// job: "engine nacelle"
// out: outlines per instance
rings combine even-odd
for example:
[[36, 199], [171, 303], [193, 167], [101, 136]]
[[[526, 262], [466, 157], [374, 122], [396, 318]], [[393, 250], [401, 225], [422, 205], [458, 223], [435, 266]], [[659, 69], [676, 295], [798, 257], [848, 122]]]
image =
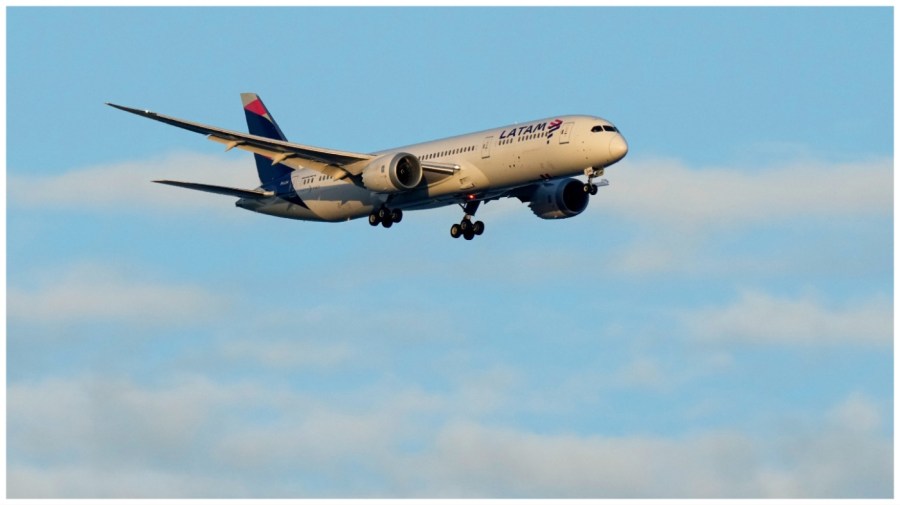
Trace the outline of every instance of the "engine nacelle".
[[367, 189], [381, 193], [389, 193], [412, 189], [419, 185], [423, 177], [423, 171], [417, 157], [408, 153], [396, 153], [379, 157], [373, 160], [362, 172], [362, 182]]
[[590, 194], [584, 191], [584, 183], [574, 179], [569, 178], [541, 184], [532, 194], [529, 206], [535, 215], [543, 219], [557, 219], [573, 217], [581, 213], [587, 208]]

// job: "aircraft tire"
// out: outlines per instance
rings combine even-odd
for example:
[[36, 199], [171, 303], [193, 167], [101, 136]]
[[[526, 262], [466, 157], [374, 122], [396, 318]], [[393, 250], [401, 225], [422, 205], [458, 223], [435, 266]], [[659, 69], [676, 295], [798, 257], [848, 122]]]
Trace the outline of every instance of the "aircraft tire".
[[389, 216], [383, 220], [382, 223], [383, 227], [385, 228], [389, 228], [393, 225], [393, 221], [389, 218], [391, 217]]
[[384, 221], [389, 215], [389, 211], [384, 207], [381, 207], [377, 212], [377, 216], [380, 220]]
[[398, 209], [393, 209], [390, 213], [391, 218], [394, 223], [398, 223], [402, 221], [403, 214], [402, 210]]
[[369, 215], [369, 224], [372, 226], [377, 226], [379, 225], [381, 221], [375, 213], [373, 213]]
[[450, 231], [451, 237], [455, 238], [459, 238], [462, 233], [461, 229], [459, 224], [453, 224], [451, 227]]
[[469, 229], [463, 233], [463, 237], [467, 240], [471, 240], [474, 238], [475, 234], [473, 230]]
[[464, 219], [460, 222], [459, 227], [460, 225], [460, 230], [464, 233], [471, 229], [472, 225], [471, 221], [468, 219]]
[[592, 195], [596, 195], [598, 191], [598, 186], [594, 184], [592, 184], [590, 190], [590, 194]]
[[472, 230], [475, 235], [479, 235], [479, 236], [483, 234], [485, 226], [483, 222], [481, 221], [476, 221], [473, 226]]

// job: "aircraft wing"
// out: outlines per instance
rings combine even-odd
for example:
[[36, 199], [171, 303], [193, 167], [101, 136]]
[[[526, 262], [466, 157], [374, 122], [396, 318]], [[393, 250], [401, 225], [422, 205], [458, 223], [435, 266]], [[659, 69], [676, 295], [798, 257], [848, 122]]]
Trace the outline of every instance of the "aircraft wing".
[[112, 107], [141, 116], [191, 131], [207, 135], [209, 139], [226, 145], [226, 150], [236, 148], [262, 155], [272, 160], [273, 166], [280, 163], [296, 169], [310, 168], [336, 179], [342, 179], [360, 174], [365, 163], [360, 163], [374, 158], [374, 155], [339, 151], [291, 143], [224, 129], [184, 120], [148, 111], [107, 103]]
[[275, 194], [270, 191], [242, 189], [204, 184], [167, 180], [157, 180], [153, 182], [162, 184], [208, 192], [241, 198], [258, 199], [270, 197]]

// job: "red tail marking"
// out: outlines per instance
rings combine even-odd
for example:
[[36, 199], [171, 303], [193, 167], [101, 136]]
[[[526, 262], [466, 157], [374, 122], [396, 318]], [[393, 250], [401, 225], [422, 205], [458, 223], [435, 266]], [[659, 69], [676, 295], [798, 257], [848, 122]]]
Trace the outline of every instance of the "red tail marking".
[[260, 116], [264, 116], [268, 113], [261, 101], [257, 99], [252, 102], [246, 105], [244, 108]]

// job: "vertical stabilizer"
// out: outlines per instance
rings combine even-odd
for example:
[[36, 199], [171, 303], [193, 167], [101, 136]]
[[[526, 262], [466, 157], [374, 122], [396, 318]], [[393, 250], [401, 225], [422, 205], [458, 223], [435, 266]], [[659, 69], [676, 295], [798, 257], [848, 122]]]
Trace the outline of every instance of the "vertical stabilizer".
[[[282, 141], [286, 140], [285, 136], [263, 103], [259, 96], [253, 93], [242, 93], [241, 98], [247, 122], [249, 134]], [[258, 154], [254, 154], [260, 180], [263, 185], [280, 179], [292, 171], [290, 167], [280, 164], [272, 165], [271, 160]]]

